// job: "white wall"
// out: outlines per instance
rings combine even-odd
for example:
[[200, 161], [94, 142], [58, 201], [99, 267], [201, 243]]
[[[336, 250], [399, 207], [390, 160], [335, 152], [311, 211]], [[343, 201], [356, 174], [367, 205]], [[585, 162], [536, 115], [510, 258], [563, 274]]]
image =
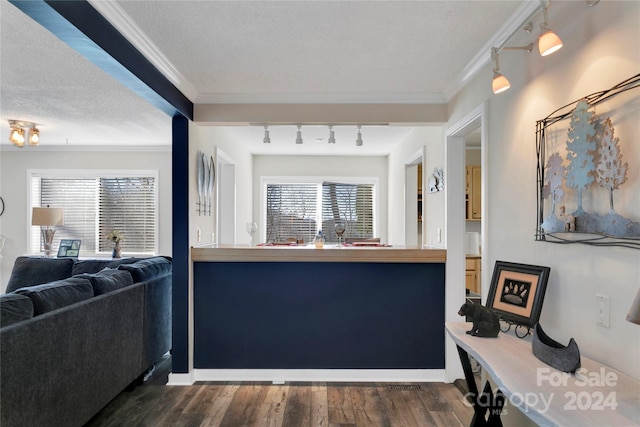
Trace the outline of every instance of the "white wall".
[[[236, 141], [230, 137], [224, 127], [202, 126], [190, 123], [189, 150], [189, 186], [190, 190], [189, 203], [192, 208], [190, 217], [189, 240], [192, 245], [212, 243], [211, 233], [216, 231], [216, 194], [214, 190], [213, 214], [211, 216], [205, 215], [198, 215], [197, 208], [198, 197], [196, 171], [196, 158], [198, 150], [203, 151], [207, 158], [212, 155], [217, 166], [217, 148], [221, 150], [232, 159], [235, 164], [236, 202], [236, 236], [240, 237], [246, 235], [244, 224], [251, 219], [252, 199], [252, 155], [243, 146], [241, 141]], [[201, 229], [201, 243], [197, 239], [197, 229]]]
[[[558, 341], [566, 343], [572, 336], [576, 339], [582, 354], [640, 378], [640, 327], [625, 321], [625, 316], [640, 284], [640, 251], [613, 247], [590, 247], [582, 245], [557, 245], [534, 241], [536, 217], [536, 172], [535, 123], [558, 108], [591, 93], [608, 88], [640, 71], [640, 30], [638, 24], [640, 2], [607, 1], [590, 8], [583, 2], [553, 2], [549, 15], [554, 29], [564, 42], [564, 47], [552, 56], [541, 58], [537, 53], [505, 52], [500, 56], [501, 71], [511, 80], [511, 89], [500, 95], [491, 94], [491, 67], [487, 66], [450, 104], [450, 122], [454, 122], [488, 99], [488, 164], [482, 166], [487, 175], [486, 203], [491, 211], [483, 255], [492, 267], [497, 259], [552, 267], [540, 321], [547, 332]], [[620, 126], [620, 134], [631, 140], [627, 152], [627, 160], [634, 163], [636, 170], [629, 175], [630, 183], [625, 190], [638, 195], [640, 180], [637, 169], [640, 156], [638, 126], [638, 106], [636, 101], [626, 106], [632, 122]], [[611, 320], [610, 329], [596, 326], [596, 292], [610, 296]], [[483, 283], [489, 283], [492, 271], [483, 271]], [[640, 221], [640, 207], [636, 204], [633, 220]], [[484, 298], [489, 286], [483, 286]]]
[[[423, 179], [425, 183], [435, 167], [444, 168], [444, 132], [442, 126], [421, 126], [415, 128], [397, 147], [388, 157], [388, 168], [389, 172], [388, 181], [389, 190], [388, 205], [388, 240], [390, 244], [401, 245], [405, 244], [405, 167], [415, 153], [424, 148], [425, 152], [423, 172]], [[444, 236], [444, 192], [427, 193], [423, 182], [423, 204], [425, 211], [423, 219], [423, 241], [434, 246], [445, 247]], [[438, 242], [436, 233], [438, 228], [442, 229], [443, 242]], [[444, 181], [446, 186], [447, 178], [445, 169]]]
[[[378, 234], [383, 242], [387, 242], [387, 202], [388, 198], [387, 181], [387, 157], [375, 156], [272, 156], [256, 155], [253, 159], [254, 174], [253, 183], [253, 219], [259, 223], [261, 200], [260, 178], [267, 176], [354, 177], [373, 177], [378, 178], [378, 204], [379, 208], [378, 229]], [[259, 224], [259, 234], [263, 233]]]
[[28, 195], [27, 169], [105, 169], [158, 170], [158, 193], [159, 213], [158, 217], [159, 237], [159, 254], [171, 256], [172, 235], [171, 154], [169, 147], [141, 149], [136, 151], [114, 148], [107, 151], [82, 151], [76, 148], [70, 149], [58, 146], [54, 149], [42, 147], [26, 147], [20, 150], [7, 148], [0, 151], [0, 194], [5, 202], [6, 208], [4, 213], [0, 218], [0, 234], [7, 239], [0, 262], [1, 276], [0, 292], [4, 292], [16, 257], [29, 253], [29, 245], [27, 238], [30, 217]]

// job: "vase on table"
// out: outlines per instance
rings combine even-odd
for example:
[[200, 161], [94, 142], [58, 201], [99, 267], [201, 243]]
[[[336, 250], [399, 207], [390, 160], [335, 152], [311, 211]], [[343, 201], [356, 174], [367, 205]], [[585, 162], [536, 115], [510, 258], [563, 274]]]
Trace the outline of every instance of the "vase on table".
[[112, 258], [121, 258], [122, 256], [121, 248], [120, 246], [120, 242], [116, 242], [115, 241], [114, 246], [112, 253]]

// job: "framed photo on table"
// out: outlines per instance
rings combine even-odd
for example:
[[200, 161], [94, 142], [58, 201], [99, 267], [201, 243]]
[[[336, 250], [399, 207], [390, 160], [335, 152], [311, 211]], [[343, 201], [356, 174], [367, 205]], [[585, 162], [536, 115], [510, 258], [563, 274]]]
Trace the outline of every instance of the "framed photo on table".
[[71, 257], [76, 258], [79, 256], [79, 252], [81, 243], [81, 239], [61, 239], [60, 243], [57, 256], [58, 258], [65, 257]]
[[533, 327], [539, 320], [550, 270], [549, 266], [547, 267], [501, 261], [496, 261], [491, 282], [486, 305], [494, 311], [500, 319], [512, 324], [520, 325], [529, 328]]

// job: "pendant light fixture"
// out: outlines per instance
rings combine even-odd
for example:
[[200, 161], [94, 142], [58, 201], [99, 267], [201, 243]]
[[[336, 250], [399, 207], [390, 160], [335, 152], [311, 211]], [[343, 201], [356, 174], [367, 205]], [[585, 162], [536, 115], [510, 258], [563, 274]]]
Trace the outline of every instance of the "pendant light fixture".
[[296, 144], [303, 144], [303, 141], [301, 133], [301, 125], [297, 125], [297, 129]]
[[271, 143], [268, 127], [266, 124], [264, 127], [265, 131], [264, 134], [263, 143], [267, 144]]
[[361, 125], [358, 125], [358, 130], [356, 142], [356, 146], [362, 146], [363, 144], [362, 136], [361, 131]]
[[548, 25], [548, 4], [543, 4], [543, 9], [544, 21], [540, 26], [541, 34], [538, 40], [538, 45], [539, 51], [541, 56], [546, 56], [551, 54], [562, 48], [563, 44], [560, 38], [552, 31], [550, 29]]

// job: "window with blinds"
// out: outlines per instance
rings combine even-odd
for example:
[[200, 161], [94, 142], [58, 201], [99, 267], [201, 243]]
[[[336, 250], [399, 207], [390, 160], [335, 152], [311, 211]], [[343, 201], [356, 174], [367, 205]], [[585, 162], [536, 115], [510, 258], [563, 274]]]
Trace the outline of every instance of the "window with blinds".
[[[151, 254], [156, 252], [157, 234], [157, 197], [155, 176], [99, 176], [58, 176], [32, 175], [32, 206], [47, 206], [64, 208], [64, 225], [55, 227], [54, 251], [61, 239], [82, 239], [81, 254], [86, 256], [111, 252], [113, 245], [103, 237], [111, 230], [120, 230], [124, 236], [121, 246], [124, 253]], [[32, 252], [42, 252], [40, 233], [32, 230]]]
[[267, 183], [265, 194], [266, 242], [280, 242], [289, 239], [302, 239], [306, 242], [311, 242], [318, 231], [322, 230], [328, 242], [338, 242], [334, 227], [337, 222], [343, 222], [346, 226], [345, 238], [361, 238], [374, 237], [375, 226], [374, 219], [374, 184], [359, 184], [330, 182], [302, 183]]
[[322, 185], [322, 228], [327, 240], [331, 242], [338, 241], [334, 228], [336, 223], [340, 222], [346, 225], [345, 238], [366, 238], [373, 237], [373, 185], [363, 184], [349, 184], [325, 182]]

